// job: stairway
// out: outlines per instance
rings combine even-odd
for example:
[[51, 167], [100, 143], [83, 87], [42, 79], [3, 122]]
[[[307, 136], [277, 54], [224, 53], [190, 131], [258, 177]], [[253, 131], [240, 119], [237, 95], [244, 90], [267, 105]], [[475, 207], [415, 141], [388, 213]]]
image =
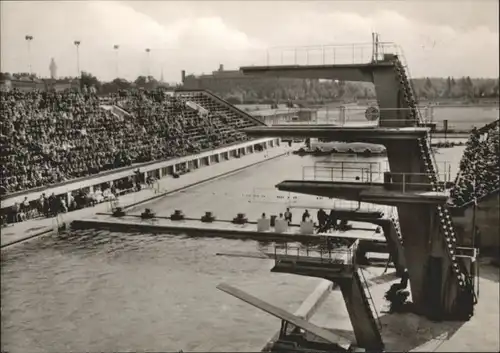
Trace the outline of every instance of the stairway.
[[400, 226], [399, 221], [394, 214], [391, 214], [390, 219], [393, 225], [399, 240], [400, 240], [400, 242], [403, 246], [403, 239]]
[[[459, 291], [454, 311], [462, 310], [463, 316], [468, 316], [472, 314], [472, 307], [477, 301], [474, 291], [473, 282], [464, 264], [461, 259], [456, 257], [457, 238], [449, 211], [446, 206], [437, 205], [437, 214], [439, 218], [440, 228], [445, 240], [447, 253], [452, 264], [452, 270], [456, 277], [459, 287]], [[430, 144], [429, 132], [425, 137], [418, 140], [418, 144], [421, 154], [428, 179], [433, 191], [444, 191], [444, 186], [439, 180], [435, 159]], [[395, 70], [403, 89], [405, 101], [411, 111], [410, 117], [415, 120], [417, 126], [423, 123], [416, 108], [416, 102], [414, 93], [408, 78], [405, 72], [405, 68], [397, 57], [394, 61]]]
[[361, 286], [363, 290], [364, 295], [362, 296], [364, 305], [367, 310], [370, 314], [369, 316], [371, 324], [377, 329], [373, 331], [378, 331], [382, 327], [380, 319], [372, 296], [369, 287], [368, 283], [361, 268], [358, 268], [353, 274], [353, 280], [358, 281]]

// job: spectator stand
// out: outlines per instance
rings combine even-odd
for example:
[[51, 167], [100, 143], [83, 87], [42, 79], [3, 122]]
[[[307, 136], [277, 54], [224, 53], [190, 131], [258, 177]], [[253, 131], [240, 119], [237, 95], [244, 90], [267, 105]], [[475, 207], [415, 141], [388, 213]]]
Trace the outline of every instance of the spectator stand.
[[454, 185], [450, 192], [452, 205], [459, 208], [464, 207], [472, 201], [481, 199], [491, 193], [495, 192], [500, 186], [499, 172], [500, 172], [499, 161], [499, 120], [498, 120], [480, 129], [473, 129], [470, 136], [460, 163], [459, 171]]
[[[220, 147], [236, 146], [249, 139], [240, 129], [261, 124], [258, 120], [206, 91], [187, 91], [169, 95], [161, 91], [124, 91], [101, 99], [93, 91], [77, 92], [21, 92], [14, 90], [0, 93], [0, 111], [6, 118], [0, 123], [2, 128], [1, 145], [0, 190], [3, 196], [2, 209], [12, 207], [11, 211], [2, 213], [2, 220], [20, 221], [56, 212], [55, 207], [63, 212], [100, 203], [138, 188], [141, 183], [130, 184], [131, 169], [137, 166], [147, 169], [143, 178], [159, 178], [163, 175], [184, 172], [250, 152], [264, 142], [267, 148], [268, 141], [254, 141], [240, 148], [232, 148], [225, 153], [206, 153]], [[54, 193], [58, 201], [46, 207], [40, 193]], [[155, 169], [151, 166], [161, 161], [172, 161], [177, 159], [178, 163], [170, 163]], [[19, 206], [24, 197], [28, 197], [29, 208]]]

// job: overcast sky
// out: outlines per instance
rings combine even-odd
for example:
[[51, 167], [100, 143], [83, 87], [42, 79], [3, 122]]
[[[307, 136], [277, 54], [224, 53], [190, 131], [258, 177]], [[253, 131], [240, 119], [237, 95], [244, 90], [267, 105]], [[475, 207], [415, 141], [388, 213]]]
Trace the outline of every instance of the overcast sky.
[[[42, 76], [48, 76], [50, 59], [55, 58], [59, 76], [75, 75], [77, 70], [75, 40], [80, 40], [80, 68], [104, 79], [114, 79], [118, 67], [119, 76], [132, 79], [148, 71], [158, 79], [163, 68], [165, 81], [179, 81], [181, 69], [194, 74], [209, 73], [223, 63], [227, 69], [235, 69], [241, 65], [270, 63], [279, 64], [282, 51], [284, 63], [293, 63], [296, 57], [293, 50], [272, 49], [266, 54], [267, 48], [279, 46], [296, 47], [318, 45], [317, 50], [297, 50], [298, 63], [320, 63], [324, 60], [349, 63], [353, 60], [352, 47], [325, 46], [324, 54], [321, 46], [329, 44], [371, 42], [371, 31], [378, 31], [383, 42], [395, 42], [403, 48], [413, 77], [430, 76], [499, 77], [499, 15], [498, 0], [457, 0], [449, 1], [429, 0], [407, 1], [253, 1], [134, 1], [35, 1], [1, 1], [1, 72], [28, 72], [30, 55], [34, 71]], [[358, 61], [370, 56], [370, 47], [356, 47], [353, 59]], [[29, 55], [25, 34], [34, 36]], [[148, 66], [146, 47], [151, 49]], [[112, 48], [115, 44], [120, 46], [118, 52]]]

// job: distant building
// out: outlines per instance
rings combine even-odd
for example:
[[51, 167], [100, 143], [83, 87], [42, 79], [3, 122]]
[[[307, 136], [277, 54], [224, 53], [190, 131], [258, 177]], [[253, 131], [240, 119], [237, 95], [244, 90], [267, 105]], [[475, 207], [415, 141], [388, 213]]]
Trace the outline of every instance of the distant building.
[[6, 79], [0, 80], [0, 89], [4, 91], [8, 91], [12, 89], [15, 89], [26, 92], [34, 90], [45, 91], [55, 90], [56, 91], [63, 91], [69, 89], [80, 89], [80, 83], [78, 79], [64, 79], [60, 80], [48, 79], [36, 79], [23, 78], [19, 79]]
[[57, 66], [55, 62], [54, 58], [51, 58], [51, 61], [49, 66], [50, 74], [50, 78], [54, 80], [57, 79]]
[[[240, 70], [224, 70], [224, 66], [220, 64], [219, 69], [209, 74], [203, 74], [198, 76], [192, 75], [186, 75], [184, 70], [181, 72], [183, 88], [188, 89], [208, 89], [223, 95], [233, 84], [249, 87], [255, 86], [256, 87], [262, 87], [264, 82], [268, 81], [276, 84], [277, 78], [267, 78], [258, 76], [254, 77], [248, 75], [244, 75]], [[289, 82], [320, 81], [316, 80], [291, 78], [280, 78], [279, 80], [284, 83]]]

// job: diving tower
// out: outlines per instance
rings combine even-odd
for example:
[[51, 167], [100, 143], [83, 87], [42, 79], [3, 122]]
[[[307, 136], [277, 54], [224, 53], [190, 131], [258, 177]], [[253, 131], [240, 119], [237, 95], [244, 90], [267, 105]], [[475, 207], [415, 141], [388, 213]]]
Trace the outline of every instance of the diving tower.
[[[405, 70], [404, 54], [401, 48], [393, 43], [388, 43], [375, 41], [369, 49], [366, 44], [358, 44], [323, 47], [323, 59], [321, 64], [298, 64], [296, 58], [293, 64], [270, 65], [269, 60], [266, 65], [258, 66], [249, 66], [239, 67], [243, 74], [257, 77], [297, 78], [302, 79], [326, 79], [344, 81], [372, 82], [375, 87], [379, 109], [384, 112], [384, 117], [380, 119], [380, 126], [388, 127], [403, 126], [415, 126], [417, 112], [416, 102], [410, 98], [412, 94], [411, 82], [407, 81], [403, 75]], [[353, 53], [347, 57], [352, 58], [351, 63], [343, 63], [331, 64], [324, 60], [324, 51], [329, 49], [333, 50], [335, 57], [335, 51], [348, 50]], [[368, 52], [370, 48], [372, 53], [371, 58], [363, 58], [357, 60], [356, 52]]]
[[476, 250], [462, 247], [457, 242], [457, 236], [446, 201], [445, 185], [440, 179], [430, 142], [430, 130], [419, 114], [415, 95], [400, 52], [380, 54], [379, 43], [375, 43], [374, 55], [370, 61], [364, 63], [331, 65], [289, 65], [247, 66], [240, 69], [244, 74], [267, 77], [311, 78], [374, 82], [380, 113], [377, 125], [357, 127], [345, 125], [306, 125], [259, 127], [245, 129], [249, 136], [318, 138], [347, 142], [365, 142], [378, 144], [386, 146], [390, 172], [384, 183], [357, 183], [292, 180], [287, 180], [277, 185], [279, 190], [396, 206], [398, 211], [404, 255], [409, 275], [412, 298], [416, 313], [435, 319], [448, 319], [467, 320], [473, 315], [473, 307], [477, 300], [474, 286], [475, 258]]

